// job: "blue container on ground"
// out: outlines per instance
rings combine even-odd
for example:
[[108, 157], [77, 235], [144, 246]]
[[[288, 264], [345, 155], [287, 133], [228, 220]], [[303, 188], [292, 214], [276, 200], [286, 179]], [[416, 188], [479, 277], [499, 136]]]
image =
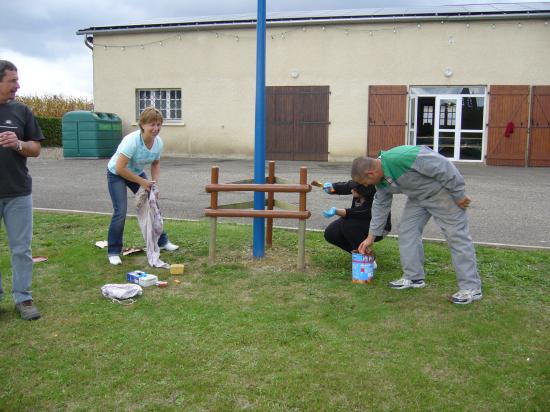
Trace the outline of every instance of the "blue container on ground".
[[369, 255], [361, 254], [356, 251], [352, 251], [352, 282], [357, 283], [371, 283], [374, 277], [374, 263], [375, 257], [373, 254]]

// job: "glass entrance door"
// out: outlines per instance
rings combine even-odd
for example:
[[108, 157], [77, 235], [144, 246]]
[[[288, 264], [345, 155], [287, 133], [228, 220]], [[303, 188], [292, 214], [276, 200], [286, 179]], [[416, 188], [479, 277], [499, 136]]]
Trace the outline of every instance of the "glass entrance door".
[[481, 86], [434, 87], [411, 87], [411, 96], [409, 112], [410, 117], [408, 142], [412, 145], [426, 145], [451, 160], [470, 161], [482, 161], [483, 155], [484, 130], [483, 125], [485, 112], [486, 88]]
[[460, 112], [458, 109], [458, 98], [449, 96], [436, 96], [435, 115], [434, 146], [434, 150], [446, 157], [455, 160], [459, 160], [459, 149], [460, 145], [457, 138], [457, 124], [460, 124]]

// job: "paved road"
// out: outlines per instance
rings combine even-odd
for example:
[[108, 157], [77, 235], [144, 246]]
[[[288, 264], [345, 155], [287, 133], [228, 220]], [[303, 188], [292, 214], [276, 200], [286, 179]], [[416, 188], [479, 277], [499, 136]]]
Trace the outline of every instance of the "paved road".
[[[505, 244], [550, 248], [550, 168], [496, 167], [467, 163], [457, 165], [465, 177], [467, 185], [467, 193], [473, 200], [469, 212], [471, 233], [475, 242]], [[62, 158], [58, 152], [45, 150], [40, 158], [28, 160], [34, 183], [33, 188], [34, 206], [40, 208], [66, 209], [110, 213], [112, 209], [107, 190], [105, 174], [107, 159], [94, 159]], [[210, 159], [166, 157], [162, 159], [162, 169], [160, 181], [161, 205], [165, 217], [191, 219], [203, 218], [203, 209], [209, 205], [209, 195], [203, 189], [209, 183], [211, 165], [220, 166], [220, 184], [253, 178], [253, 162], [249, 160]], [[350, 163], [343, 163], [276, 161], [276, 175], [293, 183], [298, 183], [300, 166], [308, 166], [308, 181], [315, 179], [321, 181], [343, 181], [349, 178]], [[332, 206], [348, 207], [352, 200], [346, 196], [331, 196], [315, 188], [308, 196], [308, 208], [312, 213], [312, 218], [307, 221], [307, 228], [323, 229], [329, 221], [321, 216], [321, 211]], [[219, 204], [252, 200], [251, 194], [238, 192], [220, 194]], [[404, 195], [394, 196], [393, 214], [395, 230], [404, 204]], [[438, 227], [430, 221], [424, 233], [425, 238], [444, 238]], [[297, 203], [298, 195], [276, 194], [277, 199]], [[275, 225], [297, 227], [296, 221], [279, 219], [275, 221]], [[246, 219], [237, 219], [244, 223]]]

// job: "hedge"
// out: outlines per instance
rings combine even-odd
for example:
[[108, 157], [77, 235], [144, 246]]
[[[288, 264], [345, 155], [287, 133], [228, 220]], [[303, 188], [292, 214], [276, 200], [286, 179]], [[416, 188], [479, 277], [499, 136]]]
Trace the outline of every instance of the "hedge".
[[36, 118], [43, 133], [45, 140], [41, 142], [43, 147], [62, 147], [62, 119], [55, 117], [43, 117], [37, 116]]

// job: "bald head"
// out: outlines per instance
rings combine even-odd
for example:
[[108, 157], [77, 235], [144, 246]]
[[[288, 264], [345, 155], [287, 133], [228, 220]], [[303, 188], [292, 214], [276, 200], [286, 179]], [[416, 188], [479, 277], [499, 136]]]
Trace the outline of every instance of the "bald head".
[[357, 157], [352, 161], [351, 176], [353, 180], [357, 177], [361, 177], [367, 172], [375, 168], [375, 159], [368, 157]]
[[382, 170], [381, 163], [380, 159], [373, 158], [369, 157], [358, 157], [353, 160], [351, 170], [351, 176], [354, 181], [363, 185], [369, 185], [378, 184], [382, 179], [384, 175]]

